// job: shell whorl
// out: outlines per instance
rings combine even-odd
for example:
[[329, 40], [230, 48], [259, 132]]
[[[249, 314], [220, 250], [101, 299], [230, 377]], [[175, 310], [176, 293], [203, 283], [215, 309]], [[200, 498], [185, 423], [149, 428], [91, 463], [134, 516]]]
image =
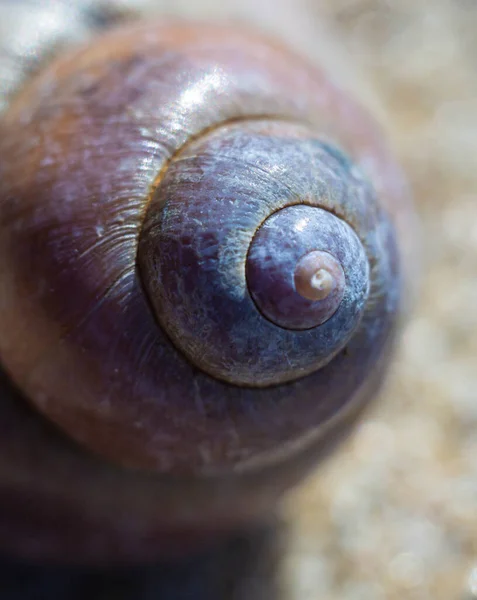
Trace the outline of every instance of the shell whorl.
[[[149, 207], [139, 246], [139, 260], [145, 284], [164, 330], [194, 364], [213, 376], [238, 385], [266, 386], [296, 379], [323, 367], [345, 345], [361, 318], [369, 291], [369, 268], [365, 250], [351, 227], [329, 210], [346, 215], [345, 205], [364, 206], [371, 212], [376, 201], [369, 184], [345, 158], [331, 151], [305, 126], [276, 121], [242, 121], [218, 129], [194, 142], [169, 165]], [[344, 277], [341, 296], [328, 318], [320, 318], [324, 302], [303, 298], [296, 290], [294, 275], [300, 260], [313, 251], [324, 251], [341, 267]]]
[[[233, 29], [203, 26], [143, 24], [109, 33], [96, 43], [57, 61], [26, 86], [4, 116], [0, 144], [0, 265], [3, 287], [0, 297], [0, 353], [11, 376], [36, 406], [76, 440], [117, 463], [168, 473], [221, 473], [274, 461], [307, 443], [318, 442], [327, 426], [363, 402], [373, 371], [392, 339], [399, 305], [400, 280], [395, 225], [400, 193], [394, 166], [372, 122], [323, 74], [277, 45]], [[267, 250], [279, 241], [280, 253]]]

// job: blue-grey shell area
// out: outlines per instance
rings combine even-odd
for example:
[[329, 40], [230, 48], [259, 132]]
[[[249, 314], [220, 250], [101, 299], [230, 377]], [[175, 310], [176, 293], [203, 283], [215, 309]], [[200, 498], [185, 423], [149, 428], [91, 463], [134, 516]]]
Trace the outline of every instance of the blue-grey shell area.
[[[299, 476], [292, 457], [321, 454], [352, 419], [349, 415], [365, 402], [381, 377], [396, 324], [401, 286], [395, 223], [405, 224], [402, 177], [370, 118], [322, 72], [277, 45], [232, 28], [142, 24], [105, 35], [99, 42], [61, 58], [28, 84], [5, 113], [0, 124], [0, 351], [2, 364], [29, 401], [74, 440], [116, 463], [168, 474], [203, 477], [247, 470], [259, 472], [264, 486], [252, 489], [267, 504], [272, 490], [286, 487]], [[300, 203], [321, 206], [349, 224], [361, 240], [370, 266], [370, 291], [360, 322], [345, 346], [324, 368], [286, 384], [260, 388], [230, 384], [208, 375], [177, 349], [153, 312], [138, 264], [138, 240], [155, 204], [169, 199], [161, 190], [181, 165], [189, 163], [187, 186], [203, 190], [205, 203], [187, 208], [199, 220], [212, 209], [211, 199], [227, 193], [223, 207], [233, 208], [234, 190], [250, 197], [245, 205], [247, 218], [256, 226], [281, 206]], [[245, 163], [232, 161], [252, 137], [239, 134], [240, 120], [261, 138], [261, 149]], [[220, 252], [221, 276], [243, 283], [243, 272], [232, 266], [234, 250]], [[273, 143], [275, 121], [296, 122], [276, 147]], [[218, 172], [224, 185], [197, 186], [210, 169]], [[232, 241], [245, 247], [252, 233], [239, 226]], [[164, 211], [172, 225], [184, 209], [168, 204]], [[283, 465], [287, 456], [288, 470], [269, 467], [270, 479], [265, 478], [265, 465]], [[212, 154], [196, 157], [202, 138]], [[288, 150], [293, 152], [293, 167], [286, 167]], [[204, 248], [207, 243], [203, 230], [198, 239]], [[212, 235], [210, 252], [218, 252]], [[324, 156], [327, 168], [316, 168]], [[267, 194], [257, 191], [261, 179]], [[196, 311], [203, 311], [198, 297]]]
[[[307, 330], [315, 328], [333, 318], [333, 324], [329, 323], [332, 335], [339, 336], [339, 343], [343, 346], [348, 337], [348, 332], [352, 332], [358, 323], [365, 305], [369, 289], [369, 266], [365, 252], [360, 240], [350, 226], [327, 210], [302, 204], [296, 204], [284, 208], [274, 213], [262, 223], [255, 233], [247, 255], [246, 272], [248, 290], [258, 309], [271, 321], [280, 327], [290, 330]], [[308, 297], [310, 290], [303, 289], [304, 275], [304, 265], [313, 264], [314, 274], [306, 273], [311, 290], [316, 289], [312, 279], [324, 275], [323, 270], [328, 272], [330, 278], [329, 287], [322, 297]], [[322, 336], [328, 348], [328, 362], [331, 358], [331, 336], [325, 334], [326, 328], [315, 332]]]
[[[309, 128], [284, 122], [242, 121], [218, 129], [191, 144], [171, 162], [149, 205], [139, 244], [139, 263], [142, 268], [142, 278], [163, 329], [192, 363], [213, 376], [238, 385], [264, 386], [293, 380], [313, 372], [327, 363], [343, 348], [356, 327], [364, 309], [369, 287], [368, 261], [362, 244], [346, 222], [329, 211], [342, 215], [360, 213], [359, 231], [367, 251], [381, 273], [387, 266], [377, 254], [371, 215], [376, 214], [377, 200], [369, 183], [351, 162], [336, 158]], [[261, 249], [287, 272], [293, 288], [294, 267], [302, 256], [312, 250], [328, 251], [340, 261], [347, 279], [345, 295], [337, 312], [322, 325], [303, 331], [285, 329], [271, 322], [259, 311], [249, 292], [246, 276], [246, 266], [254, 235], [269, 217], [280, 214], [281, 231]], [[301, 218], [303, 229], [298, 235], [291, 235], [290, 225]], [[306, 303], [298, 303], [296, 311], [306, 311]], [[258, 261], [259, 248], [252, 260]]]

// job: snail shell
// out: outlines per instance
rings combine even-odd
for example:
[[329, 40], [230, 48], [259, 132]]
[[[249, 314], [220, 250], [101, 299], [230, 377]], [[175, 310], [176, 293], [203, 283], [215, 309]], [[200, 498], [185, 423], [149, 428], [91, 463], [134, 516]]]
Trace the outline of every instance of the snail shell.
[[[407, 244], [408, 190], [373, 121], [326, 74], [274, 42], [232, 27], [155, 23], [123, 27], [107, 33], [89, 45], [54, 61], [20, 91], [3, 117], [0, 127], [0, 355], [6, 371], [31, 404], [79, 445], [51, 468], [41, 485], [45, 498], [55, 494], [71, 455], [81, 486], [89, 486], [71, 511], [89, 514], [108, 541], [116, 530], [116, 543], [96, 551], [95, 557], [124, 552], [130, 539], [118, 514], [127, 507], [151, 531], [164, 531], [166, 518], [191, 532], [256, 515], [314, 464], [349, 427], [380, 383], [398, 322], [405, 270], [400, 259]], [[133, 550], [134, 556], [158, 552], [154, 543]], [[78, 554], [91, 557], [91, 541]], [[126, 500], [117, 498], [125, 488], [131, 490]], [[97, 517], [109, 515], [99, 528]]]

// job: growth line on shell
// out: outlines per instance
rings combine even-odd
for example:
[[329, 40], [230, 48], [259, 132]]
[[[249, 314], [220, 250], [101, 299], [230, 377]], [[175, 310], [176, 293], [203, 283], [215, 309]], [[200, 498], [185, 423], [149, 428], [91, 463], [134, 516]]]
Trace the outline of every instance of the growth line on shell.
[[141, 229], [144, 222], [147, 211], [156, 191], [160, 185], [171, 163], [175, 161], [194, 143], [200, 138], [208, 136], [218, 130], [241, 122], [260, 121], [278, 121], [306, 125], [310, 125], [307, 121], [276, 114], [258, 114], [256, 115], [245, 115], [236, 117], [232, 117], [206, 127], [191, 136], [182, 144], [167, 158], [150, 186], [150, 190], [145, 200], [142, 211], [141, 224]]

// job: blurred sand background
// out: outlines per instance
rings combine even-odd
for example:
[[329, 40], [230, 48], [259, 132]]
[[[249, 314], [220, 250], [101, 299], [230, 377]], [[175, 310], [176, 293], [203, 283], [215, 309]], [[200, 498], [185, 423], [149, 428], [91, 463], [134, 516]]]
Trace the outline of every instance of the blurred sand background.
[[325, 60], [379, 117], [410, 178], [422, 224], [420, 298], [404, 333], [398, 356], [380, 402], [354, 434], [348, 443], [301, 488], [288, 497], [283, 510], [291, 528], [282, 574], [285, 598], [292, 600], [454, 600], [471, 600], [477, 596], [477, 0], [245, 0], [223, 3], [218, 0], [185, 1], [127, 0], [121, 3], [129, 9], [146, 6], [156, 12], [249, 21], [282, 37], [314, 60]]

